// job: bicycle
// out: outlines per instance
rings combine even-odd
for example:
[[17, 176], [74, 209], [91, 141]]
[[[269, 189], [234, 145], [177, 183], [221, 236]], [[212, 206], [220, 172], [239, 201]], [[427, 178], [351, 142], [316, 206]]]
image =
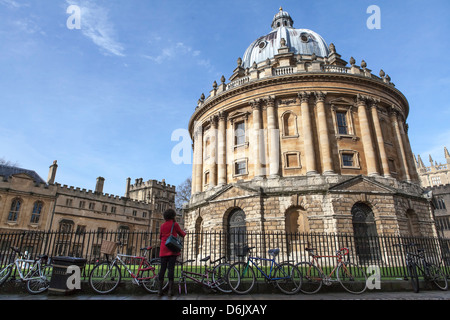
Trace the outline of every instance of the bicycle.
[[13, 262], [5, 266], [0, 272], [0, 286], [4, 284], [13, 272], [13, 269], [16, 269], [21, 280], [26, 283], [26, 288], [29, 293], [33, 295], [43, 293], [49, 288], [52, 271], [52, 266], [46, 264], [48, 261], [48, 255], [40, 255], [33, 259], [29, 259], [28, 254], [23, 254], [17, 247], [11, 247], [11, 250], [14, 251], [17, 257]]
[[[343, 261], [344, 256], [349, 254], [349, 248], [342, 248], [336, 251], [335, 256], [319, 256], [314, 253], [316, 249], [312, 248], [306, 248], [306, 250], [312, 258], [312, 262], [307, 261], [301, 262], [296, 265], [303, 276], [302, 286], [299, 290], [306, 294], [313, 294], [319, 291], [323, 284], [331, 286], [333, 282], [339, 282], [345, 290], [353, 294], [361, 294], [367, 289], [367, 276], [363, 269], [354, 263]], [[321, 258], [336, 258], [336, 264], [330, 273], [326, 275], [318, 261]], [[336, 280], [331, 278], [336, 271]]]
[[[118, 253], [113, 260], [109, 263], [109, 255], [112, 255], [117, 247], [123, 245], [119, 242], [104, 241], [102, 245], [101, 253], [105, 253], [107, 261], [99, 264], [92, 269], [89, 278], [90, 287], [97, 293], [102, 294], [107, 294], [113, 292], [118, 286], [122, 277], [121, 265], [131, 277], [132, 284], [145, 287], [143, 288], [150, 293], [158, 293], [158, 274], [155, 267], [156, 263], [156, 259], [149, 262], [146, 256], [147, 254], [152, 248], [151, 246], [140, 249], [142, 253], [142, 256], [137, 256], [121, 254]], [[129, 267], [124, 260], [128, 260], [139, 262], [136, 274]], [[166, 287], [167, 283], [163, 286]]]
[[[445, 291], [448, 289], [448, 283], [447, 278], [439, 267], [433, 263], [428, 262], [425, 257], [425, 250], [421, 249], [417, 249], [417, 254], [411, 252], [407, 249], [418, 245], [412, 243], [408, 244], [395, 244], [393, 246], [404, 247], [406, 252], [406, 266], [411, 282], [414, 293], [419, 293], [419, 278], [418, 269], [423, 276], [425, 281], [429, 282], [433, 282], [438, 289]], [[405, 276], [405, 280], [407, 280], [407, 276]]]
[[[228, 282], [226, 276], [230, 267], [230, 264], [226, 262], [226, 257], [222, 257], [216, 260], [215, 261], [210, 261], [210, 256], [208, 256], [200, 260], [205, 263], [204, 269], [203, 273], [181, 270], [179, 281], [179, 294], [181, 294], [183, 284], [185, 290], [185, 294], [187, 294], [187, 284], [186, 279], [189, 279], [207, 288], [214, 290], [216, 289], [224, 293], [231, 293], [232, 291], [228, 286]], [[225, 261], [216, 265], [212, 268], [206, 267], [206, 262], [209, 261], [211, 266], [223, 260]], [[182, 269], [184, 264], [195, 261], [194, 260], [187, 260], [183, 262], [179, 262]]]
[[[237, 294], [245, 294], [251, 291], [255, 285], [256, 279], [255, 271], [253, 269], [253, 265], [261, 273], [265, 281], [274, 283], [275, 286], [282, 292], [290, 295], [298, 292], [302, 284], [302, 278], [299, 269], [293, 264], [289, 262], [281, 262], [279, 265], [275, 260], [280, 251], [279, 249], [270, 249], [268, 252], [272, 259], [250, 256], [250, 251], [256, 247], [253, 247], [244, 246], [244, 252], [248, 257], [246, 262], [240, 261], [236, 262], [231, 265], [227, 275], [228, 283], [232, 291]], [[264, 261], [270, 262], [270, 269], [268, 274], [261, 268], [257, 264]]]

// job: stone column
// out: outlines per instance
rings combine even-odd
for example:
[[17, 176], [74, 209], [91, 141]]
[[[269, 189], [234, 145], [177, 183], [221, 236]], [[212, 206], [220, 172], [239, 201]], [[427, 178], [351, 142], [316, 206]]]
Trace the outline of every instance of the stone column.
[[398, 147], [397, 149], [397, 153], [402, 166], [404, 171], [405, 177], [404, 177], [407, 182], [411, 181], [408, 164], [407, 160], [403, 141], [400, 127], [398, 119], [399, 117], [399, 113], [393, 106], [390, 111], [391, 111], [390, 116], [392, 124], [394, 131], [395, 139], [397, 142]]
[[377, 103], [372, 103], [371, 108], [372, 117], [375, 130], [377, 143], [380, 154], [381, 162], [382, 169], [384, 177], [391, 177], [388, 161], [387, 153], [386, 152], [384, 139], [378, 113], [378, 107]]
[[252, 108], [252, 118], [253, 126], [252, 131], [250, 137], [251, 141], [250, 142], [250, 147], [252, 151], [251, 154], [251, 159], [250, 164], [252, 164], [254, 169], [254, 175], [255, 179], [262, 179], [263, 175], [261, 165], [261, 141], [262, 143], [261, 134], [262, 125], [261, 120], [261, 100], [255, 100], [250, 103]]
[[194, 128], [194, 150], [193, 173], [193, 179], [192, 177], [193, 185], [193, 193], [202, 192], [202, 187], [203, 165], [203, 135], [202, 128], [201, 124]]
[[227, 181], [226, 176], [226, 115], [224, 112], [220, 112], [218, 116], [218, 173], [218, 185], [221, 186], [226, 185]]
[[361, 138], [363, 145], [364, 152], [365, 156], [367, 169], [367, 173], [369, 176], [374, 175], [379, 175], [377, 167], [376, 153], [375, 151], [367, 113], [366, 99], [358, 94], [357, 100], [358, 114], [359, 122], [361, 130]]
[[217, 131], [217, 127], [218, 125], [216, 116], [212, 116], [210, 120], [211, 128], [210, 127], [211, 132], [210, 137], [210, 162], [209, 166], [210, 176], [210, 181], [209, 186], [214, 188], [217, 184], [217, 140], [218, 136]]
[[301, 111], [303, 135], [304, 146], [305, 154], [307, 175], [312, 175], [317, 174], [315, 154], [313, 142], [313, 133], [311, 119], [309, 103], [310, 92], [302, 92], [298, 94], [301, 101]]
[[274, 97], [271, 96], [266, 99], [267, 107], [267, 122], [269, 145], [269, 174], [271, 178], [279, 177], [279, 151], [280, 153], [279, 146], [279, 131], [276, 124], [275, 101]]
[[333, 161], [331, 153], [329, 135], [326, 113], [325, 108], [325, 101], [326, 93], [322, 92], [315, 92], [316, 100], [316, 104], [318, 120], [318, 128], [319, 142], [321, 151], [322, 159], [322, 170], [323, 174], [334, 174], [333, 165]]

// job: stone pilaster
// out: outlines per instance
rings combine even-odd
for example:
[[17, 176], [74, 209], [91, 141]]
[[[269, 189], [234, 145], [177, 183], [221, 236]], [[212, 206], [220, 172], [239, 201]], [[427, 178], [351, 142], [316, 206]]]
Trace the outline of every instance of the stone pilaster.
[[303, 137], [305, 154], [307, 175], [312, 175], [317, 174], [316, 162], [313, 141], [313, 132], [311, 119], [311, 115], [309, 103], [310, 92], [302, 92], [298, 94], [301, 101], [301, 108], [302, 126], [303, 132], [302, 130]]
[[367, 172], [368, 176], [379, 175], [377, 167], [377, 163], [376, 154], [372, 137], [367, 111], [366, 98], [358, 95], [357, 99], [358, 115], [361, 132], [361, 138], [363, 145], [366, 162]]
[[325, 101], [326, 93], [322, 92], [315, 92], [316, 100], [316, 106], [318, 121], [318, 131], [320, 148], [321, 152], [322, 162], [322, 170], [323, 174], [334, 174], [333, 163], [330, 146], [330, 140], [326, 114], [325, 107]]

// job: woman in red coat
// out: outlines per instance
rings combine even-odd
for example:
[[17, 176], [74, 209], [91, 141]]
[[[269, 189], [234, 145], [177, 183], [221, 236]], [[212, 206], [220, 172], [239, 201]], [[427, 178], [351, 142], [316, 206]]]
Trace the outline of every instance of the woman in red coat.
[[176, 258], [182, 253], [174, 253], [164, 245], [171, 233], [172, 227], [173, 225], [173, 230], [172, 235], [175, 236], [180, 235], [178, 236], [184, 237], [186, 234], [180, 227], [178, 223], [175, 221], [176, 213], [173, 209], [169, 209], [164, 212], [163, 216], [166, 222], [160, 226], [160, 235], [161, 243], [160, 247], [161, 267], [159, 275], [158, 295], [162, 296], [162, 285], [167, 268], [168, 270], [168, 274], [169, 284], [168, 295], [170, 296], [174, 295], [172, 290], [174, 279], [174, 273]]

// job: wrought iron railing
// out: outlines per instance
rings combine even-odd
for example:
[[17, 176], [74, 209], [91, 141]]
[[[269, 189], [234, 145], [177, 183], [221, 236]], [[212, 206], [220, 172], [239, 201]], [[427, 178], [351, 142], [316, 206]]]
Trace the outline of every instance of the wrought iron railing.
[[[261, 233], [249, 232], [241, 233], [204, 232], [200, 233], [188, 233], [184, 240], [184, 248], [179, 260], [194, 260], [185, 268], [197, 268], [203, 266], [202, 258], [210, 255], [212, 261], [225, 256], [228, 261], [235, 261], [244, 259], [245, 247], [254, 247], [251, 255], [270, 259], [268, 253], [269, 249], [279, 248], [278, 262], [288, 260], [294, 263], [311, 260], [305, 248], [315, 248], [318, 255], [331, 256], [342, 247], [348, 248], [350, 252], [346, 259], [357, 263], [365, 268], [372, 267], [378, 267], [381, 273], [381, 279], [394, 279], [406, 277], [407, 272], [405, 266], [405, 253], [402, 248], [395, 244], [417, 243], [416, 249], [424, 249], [427, 260], [441, 266], [447, 276], [450, 276], [450, 239], [446, 239], [431, 237], [404, 237], [387, 235], [360, 237], [348, 234], [302, 233]], [[4, 265], [13, 260], [11, 246], [18, 248], [30, 257], [46, 254], [51, 257], [66, 256], [84, 258], [87, 262], [86, 266], [81, 275], [86, 280], [93, 265], [106, 258], [99, 252], [103, 239], [122, 242], [123, 246], [119, 248], [120, 252], [129, 255], [139, 255], [141, 247], [152, 246], [149, 258], [159, 258], [159, 233], [137, 232], [57, 232], [51, 232], [0, 233], [0, 264]], [[333, 266], [336, 260], [330, 257], [319, 260], [322, 266]]]

